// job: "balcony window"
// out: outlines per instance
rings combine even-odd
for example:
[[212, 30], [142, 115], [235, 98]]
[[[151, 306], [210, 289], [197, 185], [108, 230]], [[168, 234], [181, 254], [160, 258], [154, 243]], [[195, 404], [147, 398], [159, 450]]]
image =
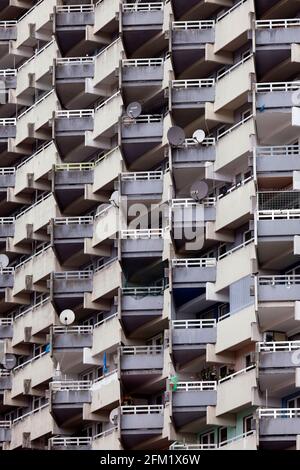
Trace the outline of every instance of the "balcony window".
[[218, 433], [219, 441], [220, 442], [227, 441], [228, 437], [227, 427], [224, 427], [220, 428]]
[[247, 433], [251, 431], [252, 429], [252, 425], [253, 415], [250, 415], [243, 418], [243, 433]]
[[216, 443], [215, 440], [216, 442], [215, 436], [215, 432], [213, 431], [206, 433], [200, 436], [200, 444], [202, 444], [206, 446], [212, 445]]

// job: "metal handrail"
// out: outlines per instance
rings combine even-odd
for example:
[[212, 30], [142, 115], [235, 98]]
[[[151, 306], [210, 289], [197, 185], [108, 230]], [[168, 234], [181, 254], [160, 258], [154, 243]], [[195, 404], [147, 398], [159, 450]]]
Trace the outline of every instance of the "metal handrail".
[[56, 41], [53, 39], [40, 49], [37, 50], [28, 60], [23, 63], [22, 64], [18, 69], [19, 72], [24, 66], [25, 66], [32, 61], [45, 50]]
[[285, 91], [291, 91], [298, 90], [300, 87], [300, 81], [294, 81], [290, 82], [278, 82], [258, 83], [256, 85], [256, 92], [259, 93], [264, 92]]
[[258, 284], [261, 285], [270, 285], [268, 286], [282, 285], [289, 286], [294, 284], [295, 285], [299, 285], [300, 283], [300, 275], [261, 275], [259, 276], [258, 277]]
[[[172, 199], [171, 202], [171, 207], [185, 207], [197, 206], [201, 205], [194, 200], [195, 199], [189, 198], [182, 198], [178, 199]], [[202, 200], [201, 203], [202, 204], [206, 206], [214, 206], [216, 201], [216, 197], [210, 197]]]
[[179, 259], [172, 259], [171, 261], [172, 267], [182, 267], [186, 268], [191, 267], [215, 267], [216, 265], [216, 259], [214, 258], [193, 258], [183, 259], [177, 258]]
[[51, 140], [38, 149], [35, 153], [31, 155], [19, 164], [16, 166], [17, 170], [23, 166], [28, 162], [34, 158], [37, 155], [43, 151], [53, 143], [53, 140]]
[[153, 180], [162, 179], [163, 177], [163, 172], [161, 171], [150, 171], [148, 172], [142, 171], [138, 172], [125, 172], [121, 173], [121, 177], [122, 181], [132, 181], [149, 180]]
[[153, 354], [161, 354], [163, 351], [163, 346], [161, 345], [146, 345], [144, 346], [124, 346], [120, 347], [120, 351], [122, 355], [126, 355]]
[[21, 267], [25, 265], [30, 261], [37, 257], [41, 254], [43, 253], [50, 248], [51, 248], [51, 244], [49, 242], [49, 244], [45, 246], [31, 256], [27, 258], [21, 262], [19, 263], [15, 266], [15, 270], [16, 270]]
[[46, 194], [45, 194], [40, 197], [36, 202], [17, 214], [16, 213], [15, 219], [18, 219], [26, 213], [28, 212], [38, 205], [42, 202], [49, 198], [52, 194], [51, 192]]
[[188, 391], [192, 390], [205, 391], [212, 391], [217, 390], [217, 382], [215, 381], [192, 381], [190, 382], [178, 382], [176, 392], [179, 391]]
[[259, 409], [258, 410], [258, 414], [259, 418], [263, 418], [267, 417], [276, 419], [277, 418], [295, 418], [295, 417], [299, 418], [300, 416], [300, 408], [261, 408]]
[[78, 110], [56, 110], [55, 113], [56, 118], [64, 118], [66, 119], [75, 118], [94, 117], [94, 110], [92, 109], [82, 109]]
[[276, 210], [259, 210], [257, 213], [257, 219], [260, 220], [272, 220], [283, 219], [288, 220], [299, 219], [300, 217], [300, 209], [290, 209], [282, 210], [278, 209]]
[[65, 163], [55, 164], [55, 171], [76, 171], [93, 170], [95, 166], [94, 162], [82, 162], [78, 163]]
[[79, 446], [77, 447], [83, 446], [90, 445], [92, 441], [92, 437], [53, 437], [49, 439], [49, 441], [51, 446], [61, 446], [65, 447], [70, 446]]
[[127, 414], [160, 414], [164, 411], [164, 406], [162, 405], [137, 405], [133, 406], [122, 406], [120, 407], [121, 413], [122, 415]]
[[54, 279], [65, 279], [67, 280], [72, 279], [70, 280], [79, 279], [91, 279], [93, 276], [93, 271], [89, 270], [85, 270], [81, 271], [72, 271], [54, 272], [53, 275]]
[[17, 116], [17, 120], [18, 120], [22, 117], [27, 114], [32, 110], [39, 104], [45, 100], [48, 97], [52, 94], [54, 93], [54, 88], [48, 92], [44, 94], [41, 98], [19, 115]]
[[203, 20], [197, 21], [191, 20], [193, 21], [173, 21], [172, 24], [172, 29], [175, 30], [180, 30], [197, 29], [201, 29], [199, 30], [206, 29], [211, 29], [215, 27], [215, 21], [213, 20]]
[[94, 10], [94, 5], [92, 4], [85, 4], [81, 5], [57, 5], [56, 7], [56, 11], [57, 13], [64, 12], [70, 13], [75, 12], [93, 12]]
[[130, 11], [128, 12], [135, 11], [135, 12], [140, 11], [144, 12], [147, 11], [158, 11], [163, 10], [164, 3], [163, 5], [162, 1], [161, 3], [156, 2], [158, 3], [123, 3], [122, 6], [122, 11], [125, 12]]
[[52, 391], [79, 391], [83, 390], [84, 391], [88, 391], [90, 390], [92, 385], [92, 381], [86, 380], [76, 381], [70, 380], [67, 380], [63, 381], [54, 381], [49, 384]]
[[9, 420], [1, 420], [0, 423], [0, 428], [5, 429], [10, 429], [11, 427], [12, 422]]
[[14, 223], [15, 221], [15, 217], [0, 217], [0, 225], [9, 225]]
[[195, 444], [189, 444], [174, 442], [169, 448], [169, 450], [213, 450], [218, 448], [217, 444], [203, 444], [199, 443]]
[[285, 351], [289, 352], [300, 349], [300, 341], [279, 341], [277, 342], [258, 342], [257, 347], [259, 352], [270, 352]]
[[122, 294], [125, 295], [132, 295], [137, 296], [142, 295], [140, 296], [151, 295], [155, 295], [162, 294], [164, 289], [163, 286], [152, 286], [148, 287], [126, 287], [122, 288]]
[[0, 275], [3, 274], [13, 274], [15, 269], [13, 268], [15, 267], [0, 267]]
[[217, 323], [217, 319], [192, 319], [190, 320], [173, 320], [172, 323], [172, 327], [175, 329], [180, 329], [199, 328], [211, 328], [216, 327]]
[[222, 73], [217, 76], [217, 81], [218, 81], [225, 76], [229, 75], [231, 73], [236, 69], [246, 62], [251, 58], [253, 58], [253, 54], [249, 54], [249, 55], [245, 57], [237, 63], [233, 65], [233, 66], [226, 70]]
[[172, 80], [171, 85], [172, 83], [172, 88], [178, 88], [182, 89], [193, 88], [203, 88], [212, 87], [215, 85], [215, 81], [212, 77], [211, 79], [197, 79], [177, 80]]
[[94, 220], [92, 216], [81, 216], [77, 217], [58, 217], [54, 219], [54, 225], [83, 225], [92, 224]]
[[54, 326], [53, 325], [52, 330], [54, 334], [79, 334], [77, 335], [84, 334], [92, 334], [93, 330], [93, 326], [89, 325], [73, 325], [71, 326]]
[[30, 364], [34, 362], [38, 359], [50, 353], [47, 351], [43, 351], [43, 352], [22, 363], [15, 367], [14, 368], [12, 371], [14, 373], [19, 370], [22, 369], [29, 364]]
[[201, 144], [194, 138], [186, 138], [183, 144], [182, 144], [176, 147], [180, 148], [183, 147], [189, 148], [188, 147], [200, 146], [198, 145], [204, 146], [208, 146], [215, 145], [216, 139], [213, 137], [206, 137]]
[[221, 133], [217, 136], [217, 140], [219, 140], [223, 137], [230, 133], [245, 123], [252, 119], [253, 119], [253, 114], [249, 115], [251, 116], [248, 116], [237, 123], [225, 131]]
[[117, 430], [118, 430], [118, 427], [116, 426], [114, 427], [113, 427], [93, 436], [93, 440], [95, 440], [106, 436], [107, 435], [108, 435]]
[[94, 63], [95, 59], [95, 57], [93, 56], [86, 56], [82, 57], [68, 57], [56, 58], [55, 61], [57, 65], [62, 65], [67, 64], [72, 65], [76, 65], [80, 63]]
[[231, 380], [236, 377], [256, 368], [256, 364], [253, 364], [249, 366], [234, 373], [220, 379], [218, 383], [220, 384], [226, 381]]
[[240, 249], [245, 247], [253, 243], [254, 243], [255, 239], [253, 238], [250, 239], [235, 247], [230, 250], [227, 251], [218, 257], [218, 260], [224, 259], [226, 257], [240, 250]]
[[271, 156], [269, 157], [279, 156], [283, 156], [300, 155], [300, 147], [297, 143], [293, 145], [277, 146], [262, 146], [256, 147], [256, 156], [258, 157], [263, 156], [261, 157]]
[[120, 90], [118, 91], [102, 102], [95, 108], [96, 111], [104, 107], [117, 96], [120, 95]]
[[0, 126], [4, 126], [4, 127], [8, 126], [12, 126], [14, 125], [15, 127], [17, 119], [15, 118], [0, 118]]
[[255, 23], [255, 27], [258, 29], [268, 29], [281, 28], [285, 28], [297, 26], [300, 26], [300, 19], [298, 18], [294, 18], [290, 19], [282, 19], [262, 20], [256, 20]]
[[234, 442], [238, 441], [247, 437], [251, 435], [253, 435], [257, 432], [255, 430], [251, 430], [246, 432], [229, 439], [222, 441], [219, 444], [219, 448]]
[[148, 66], [146, 67], [155, 66], [162, 66], [164, 62], [164, 58], [147, 58], [143, 59], [123, 59], [122, 62], [122, 66], [125, 67], [131, 67]]
[[218, 22], [219, 21], [231, 13], [243, 4], [249, 0], [242, 0], [236, 4], [228, 10], [222, 14], [218, 17], [217, 17], [216, 21]]
[[0, 326], [11, 326], [13, 323], [13, 318], [9, 317], [5, 318], [0, 318]]
[[43, 299], [39, 302], [31, 306], [25, 310], [21, 312], [14, 317], [14, 321], [16, 321], [18, 318], [23, 316], [28, 313], [33, 311], [44, 304], [50, 301], [50, 296], [49, 296]]
[[128, 229], [124, 230], [121, 230], [121, 239], [144, 239], [159, 238], [163, 238], [164, 233], [164, 229]]
[[155, 114], [157, 115], [141, 115], [136, 118], [130, 118], [126, 116], [123, 119], [124, 122], [129, 124], [150, 123], [158, 122], [162, 122], [163, 119], [163, 115]]
[[12, 69], [9, 68], [5, 69], [1, 69], [0, 72], [0, 76], [5, 76], [3, 77], [12, 76], [17, 76], [17, 69]]

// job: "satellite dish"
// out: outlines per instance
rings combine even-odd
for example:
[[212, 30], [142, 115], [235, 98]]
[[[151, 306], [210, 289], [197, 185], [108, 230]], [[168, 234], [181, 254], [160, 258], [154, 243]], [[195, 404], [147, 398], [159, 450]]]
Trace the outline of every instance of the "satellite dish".
[[9, 259], [7, 255], [3, 254], [1, 254], [0, 257], [0, 268], [4, 268], [8, 266], [9, 262]]
[[138, 102], [133, 102], [129, 104], [126, 109], [127, 116], [131, 118], [136, 118], [141, 114], [142, 110], [141, 104]]
[[203, 181], [198, 182], [198, 181], [194, 183], [193, 183], [191, 187], [190, 194], [192, 198], [196, 201], [200, 201], [201, 200], [207, 195], [208, 191], [208, 184]]
[[119, 415], [119, 410], [120, 409], [116, 408], [114, 409], [110, 412], [109, 419], [112, 424], [115, 425], [117, 424]]
[[182, 145], [185, 139], [185, 134], [183, 129], [178, 126], [173, 126], [168, 130], [167, 137], [167, 138], [170, 144], [174, 146]]
[[75, 318], [75, 316], [74, 312], [70, 309], [64, 309], [60, 314], [59, 319], [62, 324], [66, 326], [69, 325], [70, 325], [74, 322]]
[[119, 206], [119, 193], [118, 191], [114, 191], [111, 195], [109, 201], [112, 206], [113, 204], [113, 206], [118, 208]]
[[10, 354], [5, 354], [4, 358], [2, 363], [5, 369], [11, 370], [16, 366], [17, 360], [15, 355], [8, 353]]
[[202, 143], [205, 138], [205, 132], [201, 129], [196, 130], [193, 134], [193, 137], [198, 143]]

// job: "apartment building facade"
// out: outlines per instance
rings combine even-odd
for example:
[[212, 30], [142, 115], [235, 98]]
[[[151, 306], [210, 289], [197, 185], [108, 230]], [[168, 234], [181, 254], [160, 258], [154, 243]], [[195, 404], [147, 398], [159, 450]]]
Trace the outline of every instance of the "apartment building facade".
[[0, 445], [2, 449], [101, 450], [189, 449], [193, 450], [300, 449], [300, 179], [300, 5], [298, 0], [168, 0], [162, 1], [0, 0], [0, 239], [1, 245], [0, 266]]

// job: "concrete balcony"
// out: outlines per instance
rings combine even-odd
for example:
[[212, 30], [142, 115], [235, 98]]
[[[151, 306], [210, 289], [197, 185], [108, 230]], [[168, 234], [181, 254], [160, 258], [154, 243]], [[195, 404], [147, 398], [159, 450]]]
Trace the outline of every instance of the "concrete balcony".
[[56, 6], [56, 27], [61, 28], [81, 26], [92, 25], [94, 24], [94, 4], [85, 4], [83, 5], [60, 5]]
[[85, 184], [92, 184], [94, 180], [94, 173], [93, 175], [94, 163], [92, 162], [83, 162], [79, 163], [63, 163], [56, 165], [55, 170], [55, 177], [54, 181], [55, 187], [55, 191], [63, 190], [66, 191], [71, 185], [73, 189], [83, 188]]
[[0, 21], [0, 41], [5, 41], [16, 40], [17, 36], [17, 21], [13, 20], [10, 20], [6, 21]]
[[[93, 224], [94, 220], [92, 216], [85, 216], [81, 217], [58, 217], [53, 220], [53, 234], [54, 240], [59, 242], [59, 240], [63, 241], [68, 240], [78, 240], [78, 239], [82, 241], [85, 237], [92, 238], [93, 234]], [[62, 242], [62, 249], [65, 244], [66, 243]]]
[[251, 91], [251, 74], [255, 74], [254, 56], [251, 54], [234, 65], [218, 76], [215, 87], [215, 92], [214, 111], [218, 112], [224, 109], [230, 111], [234, 110], [243, 105], [244, 102], [248, 100], [248, 95]]
[[254, 181], [252, 177], [250, 177], [229, 188], [224, 195], [219, 196], [216, 203], [216, 220], [215, 229], [219, 230], [227, 228], [233, 229], [242, 223], [245, 219], [249, 218], [253, 211], [253, 205], [252, 200], [256, 194], [256, 190]]
[[60, 212], [57, 206], [56, 201], [52, 193], [49, 193], [42, 196], [35, 203], [16, 215], [15, 222], [14, 244], [17, 245], [30, 239], [45, 241], [48, 240], [46, 229], [50, 219], [60, 215]]
[[63, 272], [53, 271], [51, 275], [50, 284], [50, 288], [56, 305], [58, 309], [70, 308], [73, 306], [77, 305], [83, 301], [84, 293], [92, 292], [93, 288], [93, 271], [67, 271]]
[[218, 450], [257, 450], [257, 433], [254, 429], [244, 433], [236, 436], [235, 437], [219, 443]]
[[163, 171], [151, 171], [149, 172], [127, 172], [121, 174], [121, 195], [126, 197], [132, 202], [137, 202], [143, 200], [148, 201], [152, 203], [158, 203], [162, 199], [163, 189]]
[[123, 154], [130, 166], [138, 157], [162, 143], [163, 135], [163, 115], [140, 115], [138, 118], [134, 119], [123, 117], [121, 124], [121, 134]]
[[95, 110], [94, 129], [90, 137], [100, 143], [103, 142], [103, 148], [111, 148], [110, 139], [117, 134], [118, 123], [122, 113], [123, 105], [123, 100], [120, 91], [118, 91], [100, 104]]
[[114, 370], [94, 381], [91, 387], [91, 401], [90, 410], [92, 413], [96, 412], [102, 412], [106, 410], [110, 410], [114, 408], [119, 404], [121, 397], [120, 384], [117, 370]]
[[15, 168], [13, 167], [5, 167], [0, 169], [0, 189], [2, 190], [6, 188], [13, 187], [14, 187], [15, 181]]
[[215, 220], [215, 198], [209, 198], [202, 200], [200, 204], [195, 202], [195, 200], [191, 199], [181, 198], [183, 199], [172, 199], [171, 203], [173, 218], [173, 228], [179, 227], [179, 228], [184, 226], [188, 227], [197, 226], [201, 227], [203, 222]]
[[94, 109], [83, 109], [81, 110], [58, 110], [55, 115], [55, 130], [57, 136], [83, 135], [87, 131], [93, 131], [94, 127]]
[[290, 82], [279, 82], [257, 83], [256, 86], [256, 108], [259, 109], [265, 108], [264, 109], [291, 108], [295, 103], [295, 94], [299, 89], [300, 85], [300, 81], [294, 81]]
[[263, 276], [257, 276], [257, 296], [259, 302], [270, 302], [279, 301], [283, 302], [292, 301], [298, 301], [300, 296], [299, 291], [300, 275], [267, 275]]
[[[255, 13], [254, 0], [241, 0], [232, 7], [219, 16], [217, 18], [215, 28], [215, 52], [228, 51], [233, 51], [237, 49], [247, 42], [247, 34], [250, 29], [251, 31], [251, 14]], [[232, 24], [236, 24], [236, 28], [232, 28]]]
[[93, 284], [92, 297], [91, 295], [93, 301], [99, 299], [103, 297], [109, 298], [122, 284], [121, 280], [121, 276], [122, 272], [120, 264], [117, 259], [113, 259], [96, 269], [94, 273]]
[[[218, 382], [218, 389], [216, 411], [216, 415], [217, 417], [224, 414], [236, 412], [247, 406], [249, 407], [253, 404], [254, 394], [254, 389], [257, 388], [256, 369], [255, 364], [225, 377]], [[240, 393], [236, 393], [238, 389]]]
[[206, 138], [200, 145], [196, 140], [192, 138], [190, 139], [185, 139], [184, 145], [177, 147], [171, 147], [171, 154], [173, 171], [178, 169], [191, 169], [192, 172], [198, 167], [202, 168], [206, 162], [213, 162], [215, 159], [215, 138]]
[[121, 250], [122, 258], [142, 258], [162, 258], [164, 246], [164, 233], [165, 233], [163, 229], [142, 229], [132, 230], [129, 229], [125, 230], [121, 230]]
[[13, 287], [14, 283], [14, 268], [9, 267], [7, 268], [1, 268], [0, 271], [0, 289], [3, 290], [8, 287]]
[[113, 240], [117, 238], [117, 233], [119, 229], [119, 213], [116, 207], [112, 205], [108, 205], [97, 212], [94, 217], [94, 226], [93, 239], [92, 243], [94, 247], [102, 243], [106, 243], [110, 240]]
[[8, 442], [11, 440], [11, 422], [9, 421], [0, 421], [0, 441], [1, 443]]
[[79, 373], [86, 369], [86, 365], [84, 362], [84, 348], [92, 348], [93, 336], [93, 326], [73, 325], [68, 327], [60, 326], [54, 326], [51, 331], [51, 346], [52, 354], [59, 363], [60, 363], [61, 369], [65, 373]]
[[41, 39], [45, 40], [45, 36], [51, 38], [52, 30], [52, 20], [54, 8], [56, 4], [56, 0], [41, 0], [23, 15], [18, 21], [16, 44], [16, 48], [20, 48], [22, 46], [33, 46], [37, 44], [40, 38]]
[[216, 282], [216, 258], [191, 258], [183, 259], [181, 258], [171, 259], [172, 271], [172, 282], [173, 288], [196, 287], [205, 287], [207, 282]]
[[58, 323], [58, 316], [48, 296], [46, 298], [23, 311], [14, 317], [14, 322], [12, 342], [12, 346], [16, 346], [29, 342], [33, 343], [39, 339], [45, 337], [45, 331], [48, 331], [50, 327]]
[[60, 158], [56, 147], [54, 141], [50, 141], [17, 166], [15, 176], [14, 194], [17, 195], [31, 188], [42, 190], [50, 190], [50, 182], [48, 179], [48, 175], [54, 166], [60, 162]]
[[[117, 78], [117, 74], [119, 70], [121, 58], [125, 55], [124, 51], [124, 47], [121, 38], [118, 38], [110, 44], [104, 49], [103, 49], [95, 56], [94, 63], [94, 73], [92, 82], [94, 87], [111, 86], [115, 83]], [[110, 8], [110, 5], [107, 5], [108, 1], [104, 0], [101, 4], [102, 6], [106, 5]], [[110, 4], [114, 3], [111, 0]]]
[[33, 290], [38, 290], [45, 292], [47, 288], [47, 281], [50, 277], [51, 273], [59, 269], [59, 264], [53, 251], [49, 244], [34, 254], [17, 265], [15, 266], [15, 275], [13, 289], [13, 295], [16, 295], [22, 292], [29, 292]]
[[2, 340], [6, 338], [12, 338], [13, 334], [13, 319], [9, 317], [7, 318], [2, 318], [4, 317], [0, 318], [0, 340]]
[[122, 6], [122, 19], [121, 17], [123, 31], [141, 31], [145, 33], [152, 30], [157, 31], [155, 32], [162, 30], [164, 14], [163, 13], [163, 3], [155, 2], [156, 3], [129, 4], [123, 3]]
[[162, 318], [165, 305], [169, 294], [168, 290], [164, 291], [159, 287], [139, 287], [133, 288], [127, 287], [129, 288], [123, 288], [121, 292], [121, 304], [120, 308], [121, 316], [121, 321], [127, 333], [131, 333], [150, 322], [152, 323], [155, 319]]
[[176, 428], [185, 428], [185, 430], [190, 431], [199, 427], [199, 420], [200, 420], [206, 417], [207, 406], [215, 406], [217, 402], [217, 383], [213, 381], [208, 382], [178, 382], [176, 390], [172, 392], [171, 398], [172, 408], [172, 415]]
[[114, 23], [119, 20], [117, 20], [117, 16], [119, 12], [120, 7], [119, 0], [104, 0], [101, 2], [97, 2], [95, 6], [95, 16], [94, 33], [110, 31], [114, 27]]
[[293, 351], [299, 351], [300, 347], [300, 341], [279, 341], [277, 342], [262, 342], [258, 343], [259, 363], [259, 369], [268, 369], [295, 368], [297, 365], [293, 356]]
[[292, 241], [294, 236], [298, 235], [299, 231], [299, 227], [300, 209], [288, 209], [286, 210], [262, 210], [257, 212], [257, 234], [261, 242], [268, 239], [272, 238], [274, 241], [274, 236], [279, 237], [288, 237]]
[[282, 19], [260, 20], [256, 20], [255, 24], [256, 32], [256, 46], [274, 46], [291, 44], [300, 42], [300, 22], [298, 17], [293, 19]]
[[105, 352], [115, 350], [121, 343], [123, 339], [123, 336], [121, 327], [117, 313], [109, 314], [102, 320], [94, 325], [93, 334], [93, 346], [90, 352], [91, 356], [96, 360], [99, 355]]
[[91, 391], [92, 381], [82, 381], [64, 380], [62, 381], [54, 381], [50, 383], [50, 403], [51, 411], [57, 423], [62, 423], [79, 415], [82, 415], [82, 411], [84, 404], [91, 403]]
[[207, 344], [215, 343], [216, 341], [217, 324], [215, 319], [201, 319], [203, 320], [194, 319], [192, 320], [173, 320], [171, 324], [171, 334], [172, 354], [175, 360], [175, 363], [181, 364], [188, 362], [205, 353]]
[[92, 449], [95, 450], [122, 450], [122, 447], [120, 442], [119, 437], [120, 432], [118, 428], [114, 427], [110, 429], [107, 429], [109, 430], [103, 432], [98, 435], [94, 436], [92, 444]]
[[96, 161], [94, 169], [94, 175], [93, 192], [97, 192], [100, 190], [105, 190], [109, 188], [113, 187], [113, 182], [117, 179], [119, 175], [123, 170], [123, 161], [120, 149], [119, 147], [116, 147], [106, 153]]
[[255, 123], [252, 115], [238, 122], [228, 129], [223, 133], [219, 135], [216, 145], [216, 153], [215, 170], [218, 171], [222, 170], [228, 171], [229, 166], [237, 164], [237, 160], [248, 155], [252, 152], [251, 136], [256, 134], [256, 130]]
[[128, 102], [132, 101], [145, 99], [159, 92], [163, 84], [164, 72], [164, 59], [160, 58], [144, 58], [142, 59], [123, 59], [121, 63], [122, 65], [121, 73], [122, 85], [126, 98]]
[[13, 237], [14, 235], [14, 228], [15, 218], [13, 217], [1, 217], [0, 220], [0, 238]]
[[11, 396], [12, 398], [19, 397], [22, 395], [29, 395], [34, 393], [34, 389], [38, 389], [42, 385], [47, 384], [50, 379], [52, 379], [54, 372], [54, 365], [49, 353], [44, 352], [40, 354], [14, 368], [12, 372], [12, 381]]
[[59, 53], [57, 44], [55, 40], [51, 40], [43, 47], [39, 49], [25, 62], [18, 68], [17, 81], [16, 94], [17, 98], [24, 99], [29, 99], [35, 86], [44, 89], [45, 83], [49, 83], [51, 86], [50, 75], [50, 70], [53, 65], [53, 62]]
[[0, 390], [2, 393], [6, 390], [11, 390], [12, 383], [11, 372], [7, 370], [3, 369], [0, 369]]
[[71, 437], [53, 437], [49, 439], [48, 444], [48, 450], [57, 450], [55, 451], [64, 450], [78, 451], [87, 450], [91, 450], [92, 442], [92, 437]]
[[274, 449], [274, 447], [283, 449], [295, 445], [297, 437], [300, 433], [300, 418], [299, 409], [295, 408], [258, 408], [259, 425], [260, 447], [268, 449]]
[[164, 424], [164, 409], [162, 405], [140, 405], [136, 406], [124, 406], [120, 407], [120, 423], [121, 437], [126, 447], [131, 448], [143, 441], [149, 439], [159, 436], [162, 432]]
[[62, 82], [66, 81], [68, 83], [77, 81], [79, 79], [94, 78], [94, 73], [95, 63], [93, 57], [66, 57], [62, 58], [56, 58], [55, 63], [55, 74], [56, 80]]
[[204, 108], [206, 102], [213, 102], [215, 98], [215, 83], [214, 79], [190, 79], [188, 80], [172, 80], [171, 85], [171, 109], [176, 110], [183, 109], [195, 109]]
[[292, 175], [292, 171], [300, 171], [300, 147], [297, 145], [287, 145], [285, 146], [274, 146], [256, 147], [255, 151], [256, 165], [256, 171], [258, 176], [275, 177], [279, 172], [281, 176]]
[[135, 389], [142, 386], [147, 386], [151, 382], [157, 381], [162, 374], [164, 365], [164, 350], [162, 346], [124, 346], [120, 348], [120, 369], [122, 382], [127, 389]]
[[16, 118], [0, 118], [0, 141], [4, 139], [5, 141], [9, 138], [15, 138], [16, 136]]

